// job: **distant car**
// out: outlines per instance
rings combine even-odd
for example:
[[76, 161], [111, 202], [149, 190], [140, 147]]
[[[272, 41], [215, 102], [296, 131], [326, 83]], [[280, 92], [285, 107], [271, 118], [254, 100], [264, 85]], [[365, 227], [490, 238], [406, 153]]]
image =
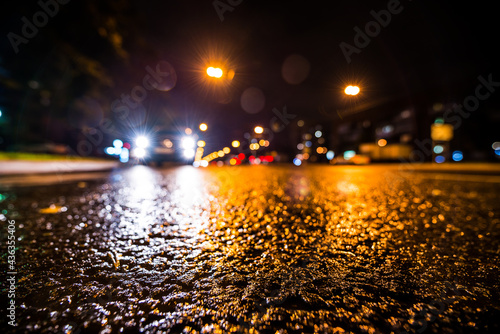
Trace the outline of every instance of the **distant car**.
[[165, 130], [160, 130], [149, 136], [142, 135], [136, 138], [131, 153], [131, 157], [143, 162], [159, 165], [165, 162], [170, 162], [189, 163], [193, 162], [197, 144], [195, 135], [186, 135], [175, 131]]

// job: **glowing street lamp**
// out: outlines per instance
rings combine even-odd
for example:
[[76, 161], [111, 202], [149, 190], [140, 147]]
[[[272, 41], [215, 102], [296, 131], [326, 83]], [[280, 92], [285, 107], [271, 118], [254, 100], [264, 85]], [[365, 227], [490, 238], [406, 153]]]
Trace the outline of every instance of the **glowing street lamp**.
[[358, 86], [354, 86], [350, 85], [346, 87], [344, 91], [346, 95], [354, 96], [360, 93], [360, 89]]
[[207, 124], [203, 123], [202, 122], [199, 126], [199, 129], [202, 131], [206, 131], [208, 128]]
[[257, 134], [262, 134], [264, 131], [263, 127], [259, 126], [257, 126], [254, 128], [254, 132]]
[[222, 69], [218, 68], [210, 67], [208, 67], [206, 72], [208, 76], [216, 78], [221, 78], [223, 74], [223, 73]]
[[232, 143], [232, 147], [235, 148], [236, 148], [240, 146], [240, 142], [236, 140], [235, 139]]

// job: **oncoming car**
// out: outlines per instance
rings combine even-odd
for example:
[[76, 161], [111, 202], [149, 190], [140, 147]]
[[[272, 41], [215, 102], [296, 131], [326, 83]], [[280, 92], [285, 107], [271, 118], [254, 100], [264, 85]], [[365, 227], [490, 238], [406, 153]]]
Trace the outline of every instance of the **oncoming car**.
[[138, 135], [133, 142], [133, 147], [131, 153], [131, 157], [134, 158], [141, 163], [160, 165], [166, 162], [188, 163], [192, 163], [194, 159], [197, 144], [195, 135], [187, 135], [178, 133], [174, 131], [169, 131], [163, 130], [150, 135]]

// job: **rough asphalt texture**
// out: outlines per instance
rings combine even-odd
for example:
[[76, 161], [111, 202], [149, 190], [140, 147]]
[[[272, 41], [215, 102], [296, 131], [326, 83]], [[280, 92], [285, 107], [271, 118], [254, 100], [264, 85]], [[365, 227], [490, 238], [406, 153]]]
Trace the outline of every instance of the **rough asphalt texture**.
[[[141, 165], [127, 170], [113, 173], [108, 179], [46, 186], [2, 190], [1, 214], [2, 266], [6, 263], [7, 220], [15, 219], [17, 242], [17, 332], [126, 333], [146, 332], [199, 333], [500, 333], [500, 183], [433, 179], [429, 173], [402, 173], [386, 167], [288, 166], [250, 166], [198, 169], [186, 166], [158, 171]], [[9, 330], [6, 315], [7, 298], [2, 284], [0, 327]], [[1, 279], [4, 285], [6, 269], [2, 270]]]

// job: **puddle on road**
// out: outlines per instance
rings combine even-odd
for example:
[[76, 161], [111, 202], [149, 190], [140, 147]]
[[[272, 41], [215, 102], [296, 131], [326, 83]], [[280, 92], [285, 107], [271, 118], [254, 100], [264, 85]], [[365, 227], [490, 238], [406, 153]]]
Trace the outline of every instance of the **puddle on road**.
[[[108, 182], [87, 182], [85, 186], [67, 185], [21, 190], [6, 200], [12, 208], [4, 216], [17, 211], [23, 226], [18, 231], [21, 242], [19, 253], [19, 318], [24, 329], [46, 332], [117, 332], [158, 331], [196, 333], [229, 332], [280, 333], [415, 332], [423, 328], [430, 333], [465, 331], [470, 332], [493, 332], [499, 328], [492, 315], [500, 316], [498, 275], [500, 206], [497, 201], [498, 185], [460, 184], [403, 177], [395, 174], [326, 167], [295, 168], [281, 167], [254, 167], [206, 169], [178, 168], [161, 172], [139, 166], [110, 177]], [[66, 207], [67, 211], [48, 214], [38, 210], [51, 206]]]

